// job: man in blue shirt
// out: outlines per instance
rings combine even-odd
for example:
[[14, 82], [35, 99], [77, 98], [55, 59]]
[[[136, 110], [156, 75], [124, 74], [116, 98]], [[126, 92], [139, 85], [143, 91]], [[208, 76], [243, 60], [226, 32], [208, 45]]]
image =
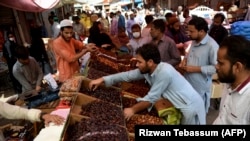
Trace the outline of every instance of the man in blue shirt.
[[121, 13], [120, 11], [117, 11], [118, 21], [118, 29], [121, 28], [125, 29], [125, 18]]
[[124, 117], [128, 120], [135, 114], [143, 110], [148, 108], [149, 112], [151, 109], [158, 100], [162, 98], [167, 99], [173, 104], [175, 108], [179, 109], [182, 113], [183, 116], [181, 120], [181, 124], [206, 124], [206, 116], [203, 99], [199, 95], [182, 75], [174, 69], [171, 65], [167, 63], [161, 62], [161, 58], [159, 50], [155, 44], [146, 44], [136, 50], [136, 59], [137, 61], [136, 65], [138, 69], [133, 70], [102, 77], [98, 79], [92, 80], [89, 84], [89, 89], [94, 90], [104, 82], [106, 86], [110, 86], [119, 82], [124, 81], [129, 82], [135, 80], [144, 79], [148, 82], [151, 87], [147, 95], [142, 98], [137, 98], [138, 103], [129, 108], [124, 108]]
[[185, 72], [184, 75], [185, 77], [200, 95], [203, 99], [205, 104], [206, 112], [208, 112], [210, 105], [211, 90], [212, 80], [212, 76], [216, 71], [215, 66], [217, 62], [217, 51], [219, 46], [215, 40], [207, 34], [208, 29], [208, 25], [204, 18], [198, 17], [193, 18], [189, 21], [188, 26], [188, 30], [190, 34], [190, 38], [193, 40], [190, 48], [188, 53], [185, 57], [180, 66]]

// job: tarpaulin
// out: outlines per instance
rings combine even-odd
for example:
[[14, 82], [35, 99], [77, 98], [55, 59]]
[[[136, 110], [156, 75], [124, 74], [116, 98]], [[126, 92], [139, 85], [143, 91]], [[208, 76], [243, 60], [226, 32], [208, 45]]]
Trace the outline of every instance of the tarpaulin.
[[60, 1], [61, 0], [1, 0], [0, 3], [0, 5], [22, 11], [33, 12], [41, 12], [52, 8], [56, 6]]

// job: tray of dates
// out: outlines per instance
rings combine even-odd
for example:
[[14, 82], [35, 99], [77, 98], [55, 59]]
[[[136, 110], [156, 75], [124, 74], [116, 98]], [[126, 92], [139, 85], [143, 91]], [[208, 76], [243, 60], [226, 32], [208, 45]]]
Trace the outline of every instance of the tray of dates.
[[83, 78], [82, 76], [76, 76], [72, 77], [72, 78], [65, 81], [60, 88], [60, 92], [78, 92], [81, 86], [81, 85]]
[[122, 108], [111, 103], [100, 100], [96, 100], [92, 102], [91, 102], [86, 105], [82, 105], [81, 110], [81, 115], [96, 119], [97, 119], [103, 122], [103, 123], [110, 124], [115, 124], [126, 127], [125, 126], [125, 119]]
[[111, 87], [107, 87], [104, 85], [99, 86], [95, 91], [89, 91], [88, 86], [91, 79], [89, 79], [85, 78], [84, 80], [83, 78], [82, 86], [80, 90], [80, 93], [82, 93], [99, 99], [104, 101], [112, 103], [116, 105], [121, 106], [121, 94], [122, 96], [121, 90], [120, 88], [112, 86]]
[[118, 125], [116, 124], [108, 124], [104, 122], [101, 120], [93, 118], [88, 118], [75, 115], [70, 115], [69, 118], [67, 125], [64, 131], [64, 133], [62, 137], [62, 141], [130, 141], [128, 132], [126, 128]]
[[130, 135], [134, 135], [134, 126], [137, 125], [164, 125], [163, 119], [159, 117], [148, 115], [135, 114], [135, 115], [130, 118], [130, 120], [126, 121], [126, 126], [128, 131]]

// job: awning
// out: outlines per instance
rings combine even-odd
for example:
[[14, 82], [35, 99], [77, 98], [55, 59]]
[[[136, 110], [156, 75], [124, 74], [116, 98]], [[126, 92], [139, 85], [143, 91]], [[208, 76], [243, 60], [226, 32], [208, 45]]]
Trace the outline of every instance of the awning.
[[22, 11], [33, 12], [41, 12], [52, 8], [56, 6], [60, 1], [61, 0], [1, 0], [0, 3], [0, 5], [11, 8]]

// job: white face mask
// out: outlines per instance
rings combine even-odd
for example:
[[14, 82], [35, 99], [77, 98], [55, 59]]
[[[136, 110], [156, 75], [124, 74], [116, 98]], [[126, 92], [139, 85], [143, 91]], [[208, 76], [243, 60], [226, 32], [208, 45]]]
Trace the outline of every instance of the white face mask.
[[133, 37], [136, 38], [140, 37], [140, 32], [133, 32]]
[[10, 41], [14, 41], [14, 38], [9, 38]]

